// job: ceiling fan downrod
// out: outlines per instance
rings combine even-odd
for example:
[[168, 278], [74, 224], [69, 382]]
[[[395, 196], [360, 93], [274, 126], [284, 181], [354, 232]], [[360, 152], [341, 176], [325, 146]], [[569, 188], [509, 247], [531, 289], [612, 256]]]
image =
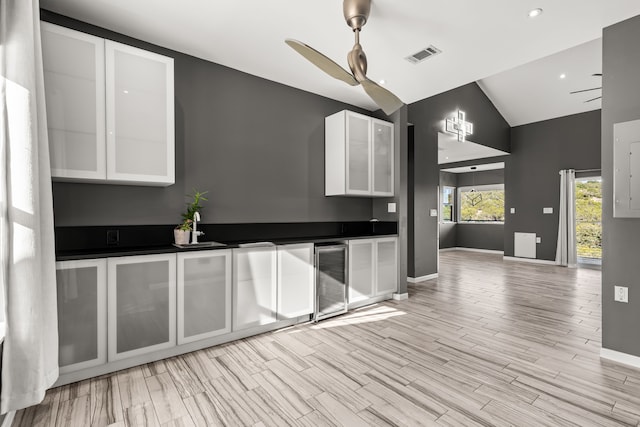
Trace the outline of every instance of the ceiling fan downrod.
[[365, 25], [369, 16], [371, 5], [371, 0], [343, 0], [343, 14], [348, 26], [352, 28], [356, 34]]

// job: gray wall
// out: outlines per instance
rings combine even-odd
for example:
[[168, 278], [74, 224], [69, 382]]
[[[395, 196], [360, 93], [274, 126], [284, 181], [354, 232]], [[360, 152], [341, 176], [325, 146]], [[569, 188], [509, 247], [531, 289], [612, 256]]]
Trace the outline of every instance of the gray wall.
[[471, 139], [477, 143], [509, 152], [509, 125], [475, 82], [461, 87], [409, 105], [409, 122], [414, 125], [414, 144], [409, 156], [413, 156], [413, 173], [409, 178], [412, 182], [413, 190], [413, 210], [409, 213], [411, 228], [408, 235], [413, 234], [414, 242], [409, 248], [409, 257], [413, 258], [413, 268], [407, 273], [411, 277], [419, 277], [432, 274], [437, 272], [437, 244], [438, 228], [437, 217], [429, 217], [429, 209], [438, 209], [439, 168], [437, 158], [437, 133], [443, 130], [444, 119], [450, 116], [458, 109], [465, 111], [467, 119], [474, 124], [474, 134]]
[[[448, 223], [442, 222], [440, 225], [440, 236], [439, 241], [441, 249], [456, 247], [504, 251], [504, 224], [478, 224]], [[460, 187], [476, 185], [504, 184], [504, 169], [493, 170], [464, 173], [458, 173], [440, 172], [440, 186], [448, 185], [446, 186]], [[484, 161], [477, 161], [476, 164], [480, 164]]]
[[[613, 218], [613, 123], [640, 119], [640, 27], [640, 16], [639, 16], [604, 29], [603, 37], [603, 75], [602, 131], [603, 241], [602, 288], [602, 347], [634, 355], [640, 357], [640, 274], [639, 251], [637, 245], [640, 240], [640, 219]], [[614, 285], [629, 286], [629, 304], [614, 302]]]
[[[154, 46], [134, 39], [44, 11], [42, 19], [172, 57], [175, 61], [176, 161], [176, 184], [165, 188], [89, 184], [55, 183], [53, 187], [56, 226], [155, 224], [178, 224], [186, 196], [193, 188], [209, 191], [208, 200], [202, 213], [204, 223], [286, 222], [370, 220], [372, 213], [372, 200], [366, 198], [324, 197], [324, 117], [344, 109], [366, 112], [349, 105], [250, 75], [187, 55]], [[318, 78], [325, 78], [320, 71], [309, 69]]]
[[[537, 245], [537, 259], [554, 260], [557, 242], [560, 170], [565, 169], [600, 169], [600, 135], [601, 131], [600, 110], [588, 112], [511, 128], [511, 154], [505, 162], [505, 232], [504, 249], [505, 256], [513, 256], [513, 240], [514, 232], [527, 232], [534, 233], [541, 238], [541, 243]], [[553, 207], [553, 214], [543, 214], [543, 207]], [[509, 214], [512, 207], [516, 208], [516, 214]]]

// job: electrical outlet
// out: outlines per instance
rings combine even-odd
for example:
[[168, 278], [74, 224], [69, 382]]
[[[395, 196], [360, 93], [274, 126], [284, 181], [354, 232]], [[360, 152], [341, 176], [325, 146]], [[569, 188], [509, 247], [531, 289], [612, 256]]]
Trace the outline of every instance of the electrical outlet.
[[541, 237], [536, 237], [536, 243], [541, 243]]
[[618, 302], [621, 302], [628, 303], [628, 287], [618, 286], [614, 286], [614, 300]]
[[107, 230], [106, 237], [107, 242], [107, 246], [115, 246], [119, 244], [119, 230]]
[[510, 207], [510, 212], [511, 214], [515, 214], [516, 212], [516, 208], [512, 207], [511, 209]]
[[388, 213], [395, 213], [396, 211], [396, 203], [388, 203]]

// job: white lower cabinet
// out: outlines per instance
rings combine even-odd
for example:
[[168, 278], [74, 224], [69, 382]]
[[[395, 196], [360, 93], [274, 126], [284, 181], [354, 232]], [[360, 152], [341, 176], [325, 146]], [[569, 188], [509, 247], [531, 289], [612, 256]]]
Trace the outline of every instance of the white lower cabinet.
[[231, 250], [215, 250], [187, 253], [178, 253], [177, 259], [177, 340], [179, 345], [212, 337], [231, 332]]
[[357, 303], [374, 297], [386, 295], [396, 292], [398, 280], [397, 247], [397, 237], [387, 238], [349, 240], [349, 304]]
[[396, 236], [389, 238], [378, 238], [375, 242], [375, 260], [376, 282], [375, 295], [378, 296], [390, 294], [397, 292], [398, 283], [397, 240]]
[[371, 298], [374, 294], [374, 248], [375, 243], [373, 239], [361, 239], [357, 240], [350, 240], [348, 243], [349, 252], [348, 253], [348, 271], [349, 291], [348, 302], [351, 304]]
[[108, 258], [108, 361], [118, 360], [176, 346], [176, 253], [169, 254]]
[[104, 364], [107, 360], [106, 266], [106, 259], [87, 260], [56, 262], [57, 296], [59, 349], [59, 359], [60, 373], [63, 374]]
[[290, 319], [310, 314], [314, 312], [315, 294], [314, 251], [314, 245], [310, 243], [301, 244], [281, 245], [277, 247], [277, 316], [278, 320]]
[[232, 330], [236, 331], [275, 322], [277, 318], [276, 247], [261, 247], [233, 249], [233, 310]]

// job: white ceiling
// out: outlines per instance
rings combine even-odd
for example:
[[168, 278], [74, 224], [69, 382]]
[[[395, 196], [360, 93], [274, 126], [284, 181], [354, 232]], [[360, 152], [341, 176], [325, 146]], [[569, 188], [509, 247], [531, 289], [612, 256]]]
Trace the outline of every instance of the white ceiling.
[[482, 145], [468, 140], [462, 142], [457, 140], [457, 136], [438, 132], [438, 164], [444, 164], [492, 157], [508, 155], [509, 153]]
[[[593, 73], [602, 73], [602, 38], [594, 40], [481, 80], [477, 82], [511, 126], [516, 126], [601, 108], [601, 99], [585, 102], [601, 95], [601, 90], [570, 94], [573, 91], [602, 87], [602, 77], [593, 77]], [[563, 73], [566, 78], [559, 78]]]
[[[447, 1], [423, 0], [373, 0], [370, 18], [361, 35], [361, 42], [369, 61], [369, 77], [374, 80], [384, 79], [387, 87], [407, 103], [414, 102], [599, 38], [603, 27], [640, 14], [639, 0], [469, 0]], [[287, 46], [283, 39], [292, 38], [305, 42], [347, 68], [346, 55], [353, 45], [353, 34], [343, 20], [341, 0], [208, 0], [184, 0], [180, 2], [165, 0], [40, 0], [43, 8], [159, 45], [189, 54], [271, 80], [372, 110], [378, 109], [359, 87], [351, 87], [326, 75]], [[525, 120], [520, 113], [511, 114], [511, 99], [503, 101], [502, 86], [492, 78], [482, 81], [491, 98], [512, 125]], [[408, 62], [405, 57], [431, 44], [444, 52], [416, 66]], [[537, 7], [544, 8], [544, 13], [536, 19], [528, 18], [527, 11]], [[525, 82], [538, 85], [545, 79], [537, 73]], [[579, 71], [587, 75], [600, 70], [580, 67]], [[535, 102], [527, 95], [525, 104]]]
[[441, 171], [453, 173], [461, 173], [476, 172], [490, 170], [495, 170], [504, 169], [504, 162], [497, 162], [495, 163], [479, 164], [475, 166], [466, 166], [462, 167], [450, 168], [441, 169]]

